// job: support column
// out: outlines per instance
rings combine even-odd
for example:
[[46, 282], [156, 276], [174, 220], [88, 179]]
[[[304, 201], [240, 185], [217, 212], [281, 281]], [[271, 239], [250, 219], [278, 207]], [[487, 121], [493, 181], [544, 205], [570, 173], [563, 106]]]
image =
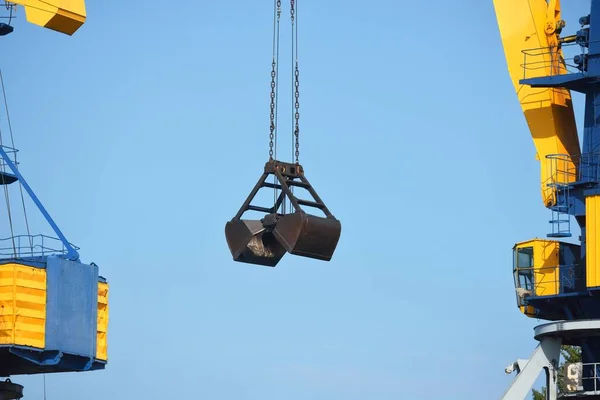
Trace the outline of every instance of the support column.
[[559, 361], [561, 342], [560, 338], [549, 337], [542, 339], [540, 343], [536, 348], [529, 359], [520, 366], [515, 379], [501, 399], [504, 400], [523, 400], [530, 395], [532, 387], [543, 369], [546, 371], [547, 392], [546, 397], [547, 400], [557, 400], [557, 387], [556, 374]]

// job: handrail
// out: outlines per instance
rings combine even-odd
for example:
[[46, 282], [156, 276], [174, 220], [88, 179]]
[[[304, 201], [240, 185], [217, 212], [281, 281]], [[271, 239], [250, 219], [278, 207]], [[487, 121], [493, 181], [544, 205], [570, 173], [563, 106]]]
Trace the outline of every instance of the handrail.
[[4, 146], [0, 146], [0, 155], [27, 192], [42, 214], [66, 248], [67, 252], [64, 256], [67, 259], [75, 261], [80, 259], [79, 253], [77, 251], [66, 238], [59, 228], [26, 181], [20, 173], [15, 165], [6, 152]]

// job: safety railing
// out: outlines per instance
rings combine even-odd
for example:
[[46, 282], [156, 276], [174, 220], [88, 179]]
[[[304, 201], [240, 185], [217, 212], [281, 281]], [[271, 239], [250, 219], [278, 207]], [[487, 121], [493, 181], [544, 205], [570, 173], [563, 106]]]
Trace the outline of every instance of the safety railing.
[[575, 182], [579, 177], [579, 167], [581, 156], [579, 155], [575, 156], [571, 156], [567, 154], [551, 154], [546, 156], [547, 164], [547, 169], [549, 176], [547, 176], [546, 185], [555, 187], [569, 184]]
[[516, 277], [515, 282], [517, 286], [516, 289], [522, 293], [524, 297], [534, 297], [553, 296], [557, 295], [577, 292], [585, 290], [585, 267], [581, 265], [561, 265], [557, 266], [532, 267], [516, 268], [515, 271]]
[[[522, 51], [523, 57], [523, 79], [537, 78], [539, 77], [563, 75], [569, 73], [581, 73], [580, 67], [587, 59], [581, 55], [587, 53], [587, 49], [575, 42], [561, 44], [560, 47], [546, 47], [527, 49]], [[576, 53], [572, 55], [569, 53]]]
[[[17, 157], [18, 150], [14, 148], [2, 145], [1, 144], [0, 148], [2, 148], [12, 163], [16, 166], [18, 166]], [[4, 158], [0, 156], [0, 172], [6, 172], [10, 173], [11, 171], [8, 164]]]
[[[40, 234], [36, 235], [18, 235], [0, 239], [0, 257], [7, 258], [17, 258], [40, 257], [55, 255], [66, 254], [68, 251], [60, 239]], [[77, 251], [79, 248], [71, 244]]]
[[600, 394], [600, 363], [582, 363], [583, 375], [582, 373], [581, 381], [583, 388], [589, 387], [588, 391], [592, 391], [596, 394]]
[[591, 152], [587, 153], [573, 155], [561, 154], [551, 154], [546, 156], [548, 167], [549, 175], [546, 182], [548, 186], [557, 186], [568, 185], [577, 181], [584, 182], [591, 182], [600, 183], [600, 152]]
[[600, 394], [600, 363], [571, 363], [564, 366], [565, 385], [563, 397], [570, 397], [579, 395], [583, 393], [587, 396]]
[[0, 1], [0, 20], [5, 20], [5, 23], [9, 24], [13, 21], [11, 20], [17, 18], [17, 4], [4, 1]]

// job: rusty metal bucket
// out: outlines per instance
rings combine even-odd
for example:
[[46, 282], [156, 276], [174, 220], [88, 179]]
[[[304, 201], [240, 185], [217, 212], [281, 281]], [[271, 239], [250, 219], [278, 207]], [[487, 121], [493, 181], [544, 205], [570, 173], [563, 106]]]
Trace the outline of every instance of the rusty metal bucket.
[[[330, 261], [337, 246], [341, 233], [341, 223], [333, 216], [307, 180], [301, 165], [285, 163], [273, 160], [266, 163], [264, 172], [235, 217], [226, 224], [225, 231], [228, 246], [235, 261], [274, 267], [287, 251], [291, 254], [326, 261]], [[250, 204], [259, 190], [266, 187], [282, 191], [270, 208]], [[314, 201], [298, 199], [289, 187], [298, 187], [306, 190], [312, 196]], [[262, 220], [242, 220], [242, 215], [247, 211], [257, 211], [267, 214]], [[295, 212], [284, 214], [278, 212], [286, 197], [289, 200]], [[301, 206], [313, 207], [322, 211], [326, 217], [321, 217], [306, 213]], [[274, 175], [279, 183], [266, 183], [268, 175]]]
[[260, 220], [234, 220], [227, 223], [225, 229], [226, 237], [229, 248], [235, 261], [273, 267], [277, 264], [287, 251], [275, 237], [272, 232], [267, 231]]
[[287, 251], [292, 254], [326, 261], [330, 261], [337, 246], [341, 233], [341, 224], [338, 220], [331, 218], [324, 218], [300, 212], [284, 215], [279, 218], [274, 230], [274, 235]]

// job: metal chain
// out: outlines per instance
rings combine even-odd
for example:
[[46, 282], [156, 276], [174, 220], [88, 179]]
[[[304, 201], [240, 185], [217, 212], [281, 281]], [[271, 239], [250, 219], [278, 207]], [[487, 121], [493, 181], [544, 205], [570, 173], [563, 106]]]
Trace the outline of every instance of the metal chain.
[[[274, 25], [273, 50], [273, 55], [271, 75], [270, 112], [269, 158], [273, 160], [274, 150], [274, 140], [276, 140], [276, 97], [277, 85], [276, 80], [277, 74], [276, 70], [278, 62], [279, 32], [279, 24], [281, 12], [281, 0], [276, 0], [276, 20]], [[294, 125], [293, 133], [295, 138], [294, 152], [296, 164], [299, 164], [299, 109], [300, 105], [299, 100], [299, 69], [297, 45], [297, 31], [296, 0], [290, 0], [290, 14], [292, 26], [292, 56], [294, 59]]]
[[269, 156], [271, 160], [273, 157], [274, 136], [275, 126], [275, 75], [276, 77], [275, 68], [276, 64], [273, 58], [271, 76], [272, 77], [271, 84], [271, 91], [270, 98], [271, 96], [270, 113], [270, 135], [269, 152]]
[[296, 61], [295, 68], [295, 84], [294, 82], [295, 88], [295, 127], [294, 131], [295, 139], [295, 155], [296, 159], [295, 160], [296, 164], [299, 164], [299, 115], [300, 117], [299, 110], [299, 76], [298, 61]]
[[297, 24], [296, 17], [295, 0], [290, 0], [291, 10], [291, 18], [293, 39], [293, 43], [292, 45], [295, 59], [294, 82], [294, 86], [295, 90], [294, 97], [295, 100], [294, 105], [295, 112], [294, 116], [295, 120], [294, 134], [295, 138], [295, 163], [299, 165], [299, 106], [300, 108], [299, 99], [299, 68], [298, 63], [297, 36]]
[[276, 21], [274, 22], [273, 43], [273, 53], [271, 77], [271, 91], [270, 96], [271, 100], [270, 105], [270, 130], [269, 155], [270, 159], [273, 159], [274, 151], [274, 142], [276, 126], [275, 122], [276, 92], [276, 68], [278, 60], [279, 34], [279, 23], [281, 12], [281, 0], [276, 0]]

